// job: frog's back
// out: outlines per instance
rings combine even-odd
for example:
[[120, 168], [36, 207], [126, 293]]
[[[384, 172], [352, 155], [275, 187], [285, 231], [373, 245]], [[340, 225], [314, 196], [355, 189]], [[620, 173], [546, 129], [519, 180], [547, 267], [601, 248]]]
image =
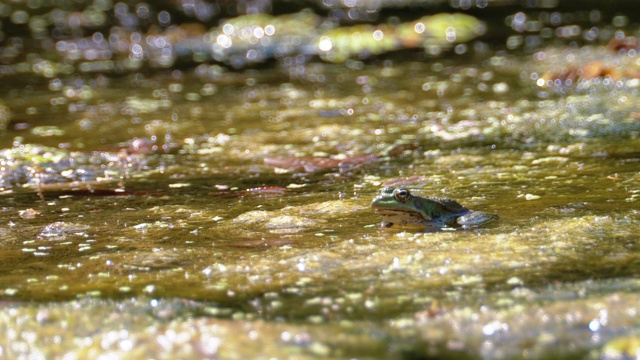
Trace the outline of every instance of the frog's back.
[[444, 210], [452, 215], [457, 216], [463, 215], [469, 212], [470, 210], [462, 205], [456, 201], [452, 199], [447, 198], [431, 197], [424, 197], [425, 200], [432, 202], [440, 206]]

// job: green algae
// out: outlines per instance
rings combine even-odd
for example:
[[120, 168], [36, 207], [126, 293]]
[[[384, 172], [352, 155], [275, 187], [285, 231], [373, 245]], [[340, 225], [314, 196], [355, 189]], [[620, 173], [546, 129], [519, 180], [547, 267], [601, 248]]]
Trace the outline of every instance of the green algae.
[[[342, 65], [314, 62], [291, 68], [233, 72], [212, 64], [166, 74], [150, 73], [114, 78], [66, 77], [45, 62], [35, 69], [51, 81], [5, 92], [2, 101], [5, 119], [0, 157], [3, 205], [0, 232], [0, 296], [5, 305], [0, 313], [2, 357], [81, 357], [326, 358], [520, 358], [600, 358], [635, 355], [637, 330], [638, 201], [638, 84], [631, 71], [636, 55], [590, 47], [560, 47], [556, 44], [534, 54], [501, 52], [442, 58], [385, 56], [365, 62], [349, 59]], [[500, 215], [500, 220], [480, 229], [426, 233], [379, 229], [380, 219], [368, 207], [382, 184], [402, 184], [432, 196], [445, 196]], [[621, 78], [602, 77], [560, 85], [538, 82], [540, 74], [556, 72], [574, 59], [587, 62], [605, 55], [608, 66], [620, 65]], [[252, 29], [247, 42], [277, 18], [263, 14], [227, 20], [233, 27]], [[380, 30], [384, 25], [352, 25], [351, 29]]]

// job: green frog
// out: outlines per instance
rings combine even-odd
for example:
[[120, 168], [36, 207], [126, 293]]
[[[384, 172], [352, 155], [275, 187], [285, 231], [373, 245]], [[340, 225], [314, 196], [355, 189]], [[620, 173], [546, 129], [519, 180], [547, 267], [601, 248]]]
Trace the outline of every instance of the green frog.
[[407, 188], [384, 187], [370, 205], [374, 211], [383, 217], [382, 227], [390, 228], [395, 225], [402, 226], [421, 226], [431, 229], [440, 229], [446, 227], [458, 227], [467, 228], [481, 225], [493, 220], [497, 219], [497, 215], [479, 211], [470, 210], [452, 199], [431, 197], [423, 197], [412, 195]]

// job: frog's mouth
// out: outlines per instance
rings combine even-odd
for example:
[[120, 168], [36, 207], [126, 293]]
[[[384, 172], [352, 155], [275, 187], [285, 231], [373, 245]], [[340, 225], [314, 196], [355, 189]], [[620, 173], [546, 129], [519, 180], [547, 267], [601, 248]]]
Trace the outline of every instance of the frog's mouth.
[[427, 216], [423, 213], [415, 211], [407, 210], [376, 209], [375, 212], [379, 215], [383, 217], [382, 226], [387, 228], [391, 227], [395, 224], [400, 225], [412, 225], [410, 224], [418, 225], [433, 220]]

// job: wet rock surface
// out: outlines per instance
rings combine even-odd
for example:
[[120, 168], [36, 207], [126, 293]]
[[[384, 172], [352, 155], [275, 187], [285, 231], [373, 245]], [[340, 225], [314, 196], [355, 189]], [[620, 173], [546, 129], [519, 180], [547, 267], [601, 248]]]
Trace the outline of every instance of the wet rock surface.
[[[0, 299], [1, 355], [10, 358], [264, 358], [633, 358], [637, 357], [638, 265], [640, 129], [635, 4], [621, 1], [607, 9], [569, 3], [549, 8], [501, 2], [382, 1], [378, 2], [285, 1], [137, 4], [65, 1], [0, 4], [0, 197]], [[404, 228], [380, 229], [381, 218], [371, 211], [370, 203], [382, 186], [405, 187], [427, 196], [452, 198], [466, 206], [500, 215], [499, 221], [473, 229], [426, 233]], [[483, 22], [483, 32], [445, 25], [444, 40], [434, 40], [426, 19], [440, 14], [469, 14]]]

